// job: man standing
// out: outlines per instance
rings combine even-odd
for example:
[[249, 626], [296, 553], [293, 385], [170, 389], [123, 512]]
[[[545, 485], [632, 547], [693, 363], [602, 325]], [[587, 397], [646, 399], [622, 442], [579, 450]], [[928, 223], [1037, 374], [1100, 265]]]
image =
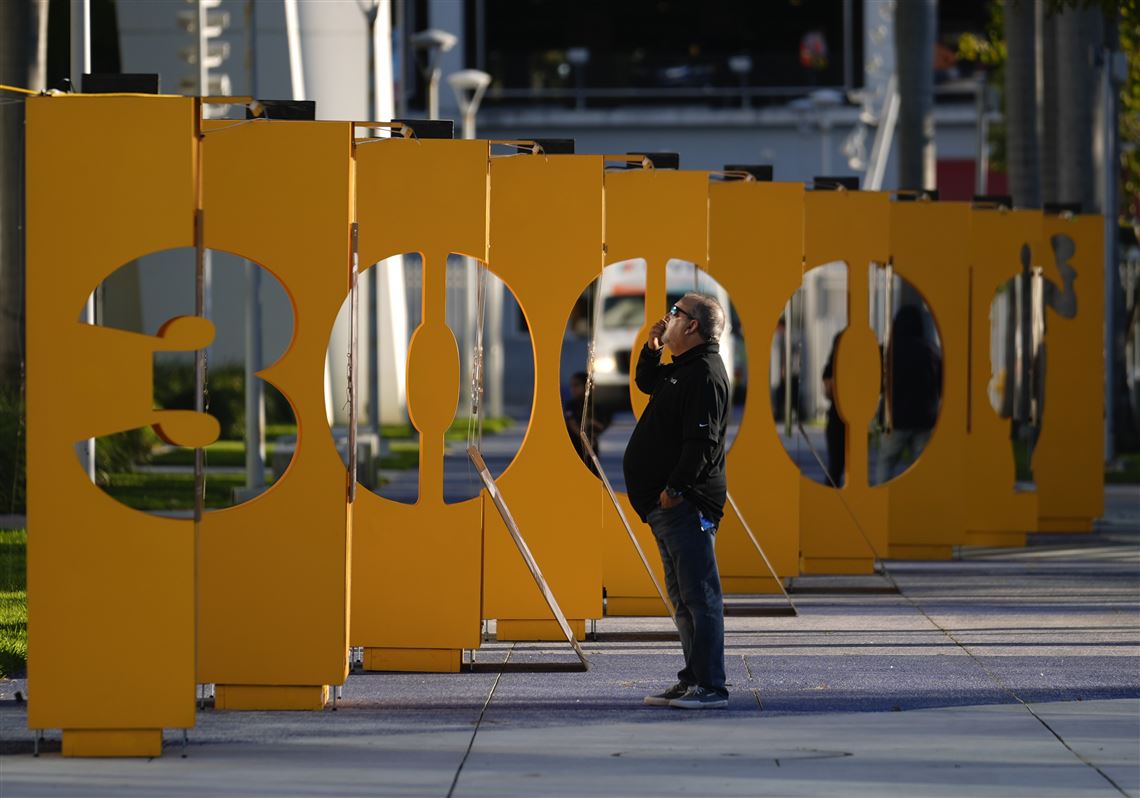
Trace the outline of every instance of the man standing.
[[[645, 704], [690, 709], [726, 707], [728, 692], [725, 685], [723, 601], [714, 547], [716, 529], [722, 517], [726, 497], [725, 450], [730, 394], [729, 382], [719, 352], [719, 340], [725, 324], [724, 310], [714, 297], [687, 292], [653, 328], [636, 364], [636, 385], [651, 397], [632, 434], [623, 461], [627, 491], [634, 510], [650, 525], [661, 553], [668, 594], [675, 608], [685, 662], [675, 685], [662, 693], [645, 697]], [[674, 361], [666, 366], [661, 363], [661, 352], [667, 345]]]

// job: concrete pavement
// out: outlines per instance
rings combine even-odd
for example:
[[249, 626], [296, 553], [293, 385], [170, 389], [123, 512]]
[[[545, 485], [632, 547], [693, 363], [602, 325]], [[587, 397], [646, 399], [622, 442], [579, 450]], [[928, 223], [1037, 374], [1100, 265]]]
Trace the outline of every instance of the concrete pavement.
[[153, 761], [66, 760], [58, 755], [58, 730], [49, 730], [44, 754], [33, 759], [25, 705], [12, 699], [22, 682], [0, 682], [0, 796], [31, 796], [543, 796], [1129, 796], [1140, 798], [1140, 529], [1140, 489], [1108, 488], [1108, 517], [1093, 536], [1035, 536], [1025, 549], [962, 549], [953, 562], [886, 562], [899, 593], [873, 592], [889, 583], [883, 574], [839, 580], [803, 576], [798, 617], [728, 617], [726, 647], [731, 699], [726, 711], [691, 712], [642, 706], [642, 695], [668, 685], [681, 661], [669, 620], [605, 618], [597, 624], [597, 638], [583, 644], [594, 668], [580, 673], [566, 644], [485, 643], [468, 672], [450, 675], [352, 673], [335, 713], [230, 713], [201, 709], [182, 758], [181, 732], [168, 732], [166, 755]]

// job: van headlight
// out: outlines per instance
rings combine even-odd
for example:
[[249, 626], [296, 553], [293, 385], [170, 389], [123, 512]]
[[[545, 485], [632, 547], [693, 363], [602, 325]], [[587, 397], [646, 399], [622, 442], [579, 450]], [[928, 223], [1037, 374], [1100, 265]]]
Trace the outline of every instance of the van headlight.
[[611, 356], [602, 356], [595, 359], [594, 366], [595, 372], [602, 373], [613, 373], [616, 369], [617, 364], [615, 358]]

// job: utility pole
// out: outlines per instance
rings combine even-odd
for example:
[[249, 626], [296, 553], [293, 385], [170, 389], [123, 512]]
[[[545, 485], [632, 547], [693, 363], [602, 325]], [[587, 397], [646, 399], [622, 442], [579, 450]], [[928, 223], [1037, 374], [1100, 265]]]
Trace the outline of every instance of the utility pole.
[[[381, 279], [380, 266], [376, 265], [369, 271], [366, 283], [368, 315], [367, 320], [368, 364], [367, 372], [368, 384], [368, 429], [378, 442], [380, 438], [380, 338], [379, 334], [380, 288]], [[367, 25], [368, 91], [368, 109], [369, 119], [379, 121], [378, 108], [377, 62], [376, 51], [376, 26], [380, 4], [379, 0], [370, 0], [363, 8]], [[351, 419], [349, 423], [356, 424], [358, 419]]]
[[898, 133], [899, 174], [898, 187], [904, 189], [932, 189], [936, 187], [933, 100], [933, 53], [937, 30], [937, 0], [908, 0], [896, 6], [894, 30], [899, 100]]
[[[74, 92], [80, 90], [83, 75], [91, 73], [91, 56], [90, 51], [91, 33], [89, 0], [70, 0], [71, 44], [70, 77]], [[95, 482], [96, 438], [90, 438], [78, 445], [82, 462], [90, 480]], [[94, 291], [86, 302], [84, 313], [84, 321], [91, 325], [96, 324], [96, 294]]]
[[1125, 54], [1119, 48], [1117, 20], [1112, 20], [1100, 59], [1101, 64], [1103, 175], [1104, 252], [1105, 330], [1104, 348], [1105, 358], [1105, 462], [1115, 460], [1115, 400], [1117, 339], [1116, 306], [1118, 290], [1119, 239], [1118, 224], [1119, 209], [1118, 205], [1119, 143], [1119, 93], [1127, 74], [1128, 65]]
[[[246, 284], [245, 377], [245, 445], [246, 491], [252, 496], [264, 490], [265, 446], [265, 408], [263, 386], [257, 375], [262, 368], [263, 346], [263, 317], [261, 299], [261, 270], [259, 264], [245, 260]], [[257, 71], [257, 0], [246, 0], [247, 67], [249, 92], [255, 99], [260, 95]]]

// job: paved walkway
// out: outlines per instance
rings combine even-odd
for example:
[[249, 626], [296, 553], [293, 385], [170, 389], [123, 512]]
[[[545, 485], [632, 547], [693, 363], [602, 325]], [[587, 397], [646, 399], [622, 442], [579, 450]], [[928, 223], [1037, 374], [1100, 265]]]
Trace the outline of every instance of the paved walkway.
[[[1108, 520], [1091, 536], [1035, 536], [1026, 549], [962, 549], [954, 562], [887, 562], [888, 575], [853, 578], [800, 577], [799, 617], [728, 617], [727, 648], [731, 698], [728, 710], [693, 713], [642, 706], [642, 695], [667, 685], [681, 662], [668, 620], [603, 618], [585, 649], [594, 667], [581, 673], [567, 645], [486, 643], [469, 672], [451, 675], [353, 673], [335, 713], [227, 713], [203, 709], [182, 758], [181, 733], [168, 733], [168, 753], [154, 761], [65, 760], [58, 755], [58, 731], [49, 732], [44, 755], [33, 759], [24, 705], [12, 699], [24, 682], [0, 682], [0, 796], [25, 796], [534, 796], [557, 795], [628, 796], [1140, 796], [1140, 489], [1108, 488]], [[901, 592], [874, 591], [895, 581]]]

